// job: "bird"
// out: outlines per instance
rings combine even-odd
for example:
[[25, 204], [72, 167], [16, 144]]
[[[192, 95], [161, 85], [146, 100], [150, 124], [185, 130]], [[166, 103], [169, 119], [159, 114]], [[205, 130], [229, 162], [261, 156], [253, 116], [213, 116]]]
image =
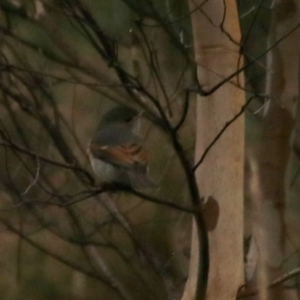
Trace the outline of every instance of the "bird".
[[135, 109], [124, 105], [118, 105], [104, 114], [99, 124], [95, 134], [91, 139], [88, 148], [88, 154], [91, 165], [94, 172], [98, 177], [102, 184], [117, 184], [129, 187], [138, 190], [142, 190], [156, 187], [155, 184], [148, 176], [148, 153], [145, 147], [143, 139], [134, 132], [140, 115]]

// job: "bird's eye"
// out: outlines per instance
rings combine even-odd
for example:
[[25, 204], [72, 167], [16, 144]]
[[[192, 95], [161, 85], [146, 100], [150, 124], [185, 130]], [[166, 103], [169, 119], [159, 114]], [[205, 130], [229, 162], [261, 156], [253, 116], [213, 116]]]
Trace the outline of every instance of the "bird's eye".
[[129, 116], [125, 118], [125, 122], [128, 123], [130, 123], [131, 122], [133, 118], [130, 116]]

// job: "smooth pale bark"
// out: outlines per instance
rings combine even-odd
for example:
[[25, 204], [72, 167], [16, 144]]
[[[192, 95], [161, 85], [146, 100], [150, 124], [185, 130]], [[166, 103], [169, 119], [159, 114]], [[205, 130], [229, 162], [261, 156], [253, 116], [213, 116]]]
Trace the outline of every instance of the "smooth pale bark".
[[[204, 161], [196, 171], [197, 178], [201, 195], [207, 200], [209, 196], [217, 202], [219, 209], [212, 211], [204, 211], [209, 215], [209, 219], [218, 218], [215, 228], [209, 232], [210, 256], [210, 267], [208, 289], [206, 299], [235, 299], [238, 288], [243, 284], [243, 176], [244, 154], [244, 122], [242, 116], [229, 127], [213, 147]], [[240, 41], [240, 31], [235, 0], [226, 1], [216, 0], [210, 1], [190, 0], [190, 5], [193, 31], [195, 56], [198, 67], [198, 80], [205, 90], [212, 88], [216, 84], [236, 71], [240, 62], [239, 49], [233, 41]], [[195, 162], [197, 162], [205, 150], [226, 123], [239, 112], [244, 102], [244, 92], [233, 84], [238, 82], [236, 77], [230, 82], [228, 82], [208, 97], [197, 96], [197, 125]], [[189, 277], [183, 298], [184, 300], [197, 299], [195, 292], [195, 283], [198, 279], [198, 271], [197, 250], [199, 246], [197, 241], [194, 226], [192, 238], [192, 253]], [[239, 83], [243, 85], [243, 76], [239, 75]], [[215, 212], [219, 210], [219, 217]], [[201, 8], [201, 3], [205, 3]]]

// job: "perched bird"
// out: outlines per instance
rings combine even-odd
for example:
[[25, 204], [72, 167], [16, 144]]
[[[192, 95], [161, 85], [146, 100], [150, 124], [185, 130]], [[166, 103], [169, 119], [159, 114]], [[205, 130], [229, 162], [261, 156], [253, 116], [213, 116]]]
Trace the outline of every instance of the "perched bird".
[[136, 110], [125, 106], [118, 106], [104, 114], [100, 122], [96, 133], [91, 140], [88, 149], [88, 153], [92, 167], [95, 173], [100, 179], [101, 183], [115, 183], [129, 186], [137, 190], [154, 187], [155, 185], [148, 177], [148, 156], [143, 143], [143, 139], [134, 133], [135, 126], [138, 120], [139, 115]]

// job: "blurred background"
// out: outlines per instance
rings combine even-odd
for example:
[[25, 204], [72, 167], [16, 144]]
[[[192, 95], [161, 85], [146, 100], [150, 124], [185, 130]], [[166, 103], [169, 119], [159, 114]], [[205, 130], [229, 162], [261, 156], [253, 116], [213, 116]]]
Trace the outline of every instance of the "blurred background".
[[[2, 0], [0, 4], [0, 186], [0, 209], [1, 265], [0, 290], [1, 299], [180, 299], [188, 274], [192, 214], [186, 176], [170, 138], [160, 124], [162, 116], [166, 116], [172, 126], [178, 125], [178, 139], [187, 162], [193, 163], [196, 125], [195, 106], [196, 94], [186, 92], [195, 85], [195, 63], [193, 59], [193, 40], [188, 2], [183, 0], [155, 1], [105, 0]], [[293, 0], [283, 1], [237, 1], [242, 38], [238, 43], [245, 60], [246, 85], [238, 87], [245, 91], [246, 99], [253, 98], [246, 110], [245, 157], [245, 276], [249, 282], [257, 282], [256, 269], [261, 241], [267, 250], [264, 258], [270, 269], [270, 281], [299, 266], [299, 158], [300, 148], [298, 96], [299, 68], [299, 3]], [[125, 104], [147, 112], [141, 128], [150, 154], [150, 175], [160, 188], [149, 192], [149, 197], [145, 199], [129, 193], [95, 193], [99, 185], [87, 159], [86, 148], [104, 112], [117, 104]], [[280, 287], [287, 292], [279, 299], [298, 299], [298, 277], [294, 276]], [[265, 234], [262, 239], [257, 237], [258, 226]], [[157, 107], [161, 108], [165, 115], [158, 113]]]

